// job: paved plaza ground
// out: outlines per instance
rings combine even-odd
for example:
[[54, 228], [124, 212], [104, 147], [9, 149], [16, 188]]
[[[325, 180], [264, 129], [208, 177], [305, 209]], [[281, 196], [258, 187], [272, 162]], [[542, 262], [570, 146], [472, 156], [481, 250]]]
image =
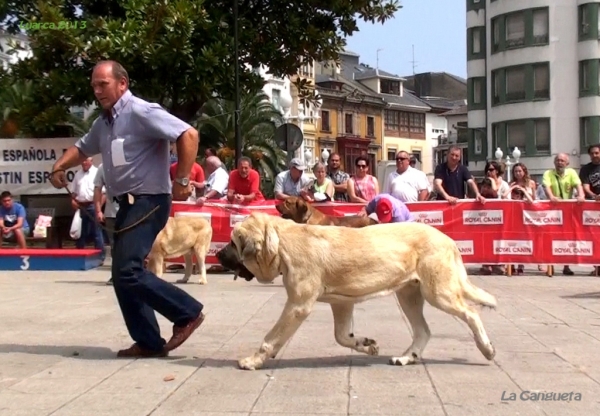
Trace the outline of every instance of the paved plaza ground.
[[[181, 286], [205, 304], [206, 320], [197, 332], [168, 358], [144, 360], [115, 359], [116, 350], [131, 345], [111, 287], [104, 284], [108, 277], [108, 267], [86, 272], [0, 272], [0, 415], [110, 416], [241, 415], [523, 415], [599, 415], [600, 407], [600, 278], [587, 276], [591, 268], [576, 268], [580, 276], [549, 278], [534, 272], [524, 277], [474, 276], [472, 281], [498, 297], [499, 309], [481, 311], [483, 322], [498, 352], [493, 362], [487, 362], [479, 352], [465, 323], [427, 305], [425, 313], [433, 333], [422, 364], [399, 368], [387, 364], [389, 356], [401, 354], [411, 341], [409, 327], [392, 296], [360, 304], [355, 308], [354, 332], [377, 340], [381, 349], [379, 357], [368, 357], [338, 346], [334, 340], [332, 317], [328, 305], [319, 304], [277, 359], [268, 362], [264, 369], [251, 372], [237, 369], [237, 360], [254, 352], [281, 312], [286, 297], [279, 279], [272, 286], [232, 279], [230, 274], [208, 274], [208, 286], [190, 284]], [[538, 391], [569, 395], [573, 401], [525, 401]], [[171, 323], [159, 317], [165, 338], [171, 337]], [[173, 282], [181, 275], [169, 272], [164, 278]]]

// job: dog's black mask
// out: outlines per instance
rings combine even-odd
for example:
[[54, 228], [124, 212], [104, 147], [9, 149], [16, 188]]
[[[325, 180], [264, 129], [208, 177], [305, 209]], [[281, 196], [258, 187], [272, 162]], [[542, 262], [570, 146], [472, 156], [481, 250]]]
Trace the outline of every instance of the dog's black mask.
[[237, 280], [238, 276], [243, 278], [248, 281], [250, 281], [255, 277], [243, 264], [238, 257], [236, 248], [233, 242], [231, 242], [224, 247], [224, 248], [217, 252], [215, 256], [221, 265], [225, 268], [234, 271], [234, 280]]

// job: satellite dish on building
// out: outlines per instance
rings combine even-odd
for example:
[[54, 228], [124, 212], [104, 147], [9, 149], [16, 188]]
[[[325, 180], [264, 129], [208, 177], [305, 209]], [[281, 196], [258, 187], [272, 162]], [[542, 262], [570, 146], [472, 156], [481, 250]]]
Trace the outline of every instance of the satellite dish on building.
[[303, 134], [301, 130], [297, 125], [290, 123], [285, 123], [278, 127], [275, 132], [274, 137], [275, 141], [280, 148], [286, 152], [291, 153], [297, 150], [302, 145], [303, 139]]

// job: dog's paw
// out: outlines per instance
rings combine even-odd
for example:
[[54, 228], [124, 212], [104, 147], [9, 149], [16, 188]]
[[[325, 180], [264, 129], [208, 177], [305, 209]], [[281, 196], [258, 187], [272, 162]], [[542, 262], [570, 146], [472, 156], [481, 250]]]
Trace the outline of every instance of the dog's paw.
[[367, 349], [366, 353], [369, 355], [374, 356], [378, 356], [379, 354], [379, 346], [375, 343], [367, 347]]
[[238, 361], [238, 365], [240, 369], [249, 370], [256, 370], [260, 368], [262, 364], [258, 363], [257, 363], [256, 359], [252, 356], [251, 357], [247, 357]]
[[389, 363], [390, 365], [403, 366], [416, 363], [415, 362], [415, 358], [411, 356], [405, 356], [407, 355], [399, 357], [394, 357], [390, 358]]
[[208, 283], [207, 280], [201, 280], [197, 283], [200, 285], [206, 285]]
[[496, 354], [496, 351], [494, 347], [491, 342], [487, 345], [479, 346], [478, 347], [486, 359], [490, 361], [493, 360]]
[[184, 278], [183, 278], [176, 280], [176, 283], [187, 284], [189, 280], [189, 277], [188, 279]]
[[361, 340], [357, 342], [358, 346], [357, 350], [362, 352], [368, 355], [375, 356], [379, 355], [379, 348], [376, 341], [372, 339], [366, 338], [362, 338]]
[[376, 347], [377, 343], [374, 339], [364, 338], [362, 341], [362, 345], [366, 347], [375, 345]]

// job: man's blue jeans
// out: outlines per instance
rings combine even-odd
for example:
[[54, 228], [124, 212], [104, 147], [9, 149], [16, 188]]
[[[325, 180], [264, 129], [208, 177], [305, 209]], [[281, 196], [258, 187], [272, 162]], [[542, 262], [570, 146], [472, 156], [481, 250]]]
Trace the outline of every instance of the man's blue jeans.
[[[130, 204], [127, 197], [119, 198], [120, 207], [115, 220], [115, 233], [113, 237], [113, 255], [112, 272], [114, 289], [130, 336], [142, 348], [153, 351], [161, 351], [166, 343], [160, 334], [160, 330], [154, 311], [159, 313], [178, 326], [184, 326], [192, 320], [198, 317], [204, 306], [183, 290], [161, 279], [144, 268], [144, 262], [158, 234], [164, 227], [169, 217], [171, 205], [171, 194], [135, 196], [134, 203]], [[157, 206], [156, 211], [138, 224], [122, 232], [118, 231], [139, 221]]]
[[83, 249], [88, 241], [93, 238], [94, 242], [94, 247], [102, 251], [101, 256], [102, 260], [104, 260], [105, 256], [103, 232], [101, 226], [97, 223], [96, 218], [95, 209], [93, 204], [88, 204], [90, 205], [80, 207], [81, 225], [81, 233], [80, 237], [76, 242], [76, 248]]

